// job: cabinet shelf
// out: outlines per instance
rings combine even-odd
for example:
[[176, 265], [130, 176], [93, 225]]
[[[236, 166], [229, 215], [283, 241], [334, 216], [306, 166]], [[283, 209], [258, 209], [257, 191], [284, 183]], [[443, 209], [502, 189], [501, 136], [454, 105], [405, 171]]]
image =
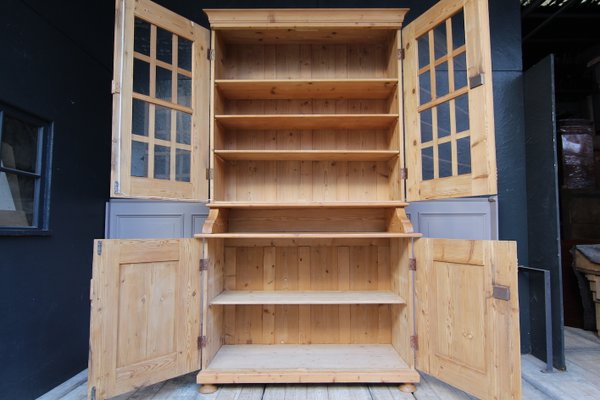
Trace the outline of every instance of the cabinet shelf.
[[294, 99], [387, 99], [393, 94], [399, 81], [392, 79], [336, 79], [298, 80], [294, 79], [286, 80], [245, 80], [216, 80], [215, 84], [221, 95], [228, 100]]
[[326, 305], [331, 304], [335, 305], [344, 304], [406, 304], [405, 300], [393, 292], [385, 291], [317, 291], [313, 290], [309, 291], [237, 291], [225, 291], [220, 294], [210, 301], [210, 304], [217, 305], [259, 305], [263, 304], [276, 305]]
[[330, 382], [419, 382], [419, 376], [417, 371], [408, 366], [391, 344], [317, 344], [305, 345], [279, 344], [277, 345], [223, 345], [216, 354], [206, 369], [200, 371], [197, 377], [197, 383], [228, 383], [233, 381], [237, 383], [278, 383], [301, 382], [305, 383]]
[[280, 209], [284, 208], [289, 209], [314, 208], [346, 208], [350, 209], [355, 208], [403, 208], [409, 204], [401, 201], [376, 201], [354, 202], [344, 202], [340, 201], [324, 202], [298, 202], [294, 203], [288, 202], [247, 202], [235, 201], [231, 202], [223, 201], [215, 201], [207, 204], [207, 207], [216, 209], [220, 208], [243, 209]]
[[338, 238], [343, 239], [366, 239], [389, 238], [418, 238], [423, 235], [419, 233], [381, 232], [292, 232], [240, 232], [229, 232], [227, 233], [203, 233], [195, 234], [194, 237], [200, 239], [288, 239], [334, 239]]
[[280, 129], [301, 130], [372, 130], [388, 129], [395, 125], [398, 120], [398, 114], [271, 114], [267, 115], [216, 115], [215, 119], [221, 126], [227, 129], [256, 130], [276, 130]]
[[297, 151], [281, 150], [215, 150], [214, 154], [225, 160], [273, 161], [288, 161], [292, 160], [301, 161], [327, 161], [331, 160], [346, 161], [385, 161], [390, 160], [399, 155], [398, 150], [378, 150], [372, 151], [354, 150], [301, 150]]

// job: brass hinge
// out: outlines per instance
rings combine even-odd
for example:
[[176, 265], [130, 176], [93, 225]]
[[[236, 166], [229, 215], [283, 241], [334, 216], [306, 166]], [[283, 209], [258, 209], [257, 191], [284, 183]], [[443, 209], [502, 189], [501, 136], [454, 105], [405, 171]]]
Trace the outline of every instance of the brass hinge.
[[416, 258], [409, 258], [409, 270], [414, 271], [416, 271], [417, 267], [417, 263]]
[[207, 59], [212, 61], [213, 59], [214, 61], [215, 53], [214, 48], [213, 50], [212, 48], [207, 50]]
[[103, 243], [102, 241], [98, 241], [97, 244], [97, 255], [102, 255]]
[[404, 48], [400, 48], [399, 50], [398, 48], [398, 59], [400, 60], [404, 60], [405, 58], [405, 52]]
[[209, 260], [208, 258], [201, 258], [200, 261], [200, 265], [199, 270], [202, 271], [206, 271], [208, 270]]
[[207, 168], [206, 171], [206, 179], [209, 180], [213, 179], [214, 175], [213, 169], [211, 168]]
[[399, 172], [400, 174], [400, 179], [405, 180], [406, 180], [408, 175], [408, 171], [407, 168], [400, 168]]
[[418, 335], [414, 335], [410, 336], [410, 345], [413, 350], [418, 350]]
[[500, 300], [509, 301], [510, 299], [510, 288], [506, 286], [498, 285], [493, 285], [493, 297]]
[[203, 335], [203, 336], [198, 337], [198, 348], [202, 348], [206, 347], [207, 343], [207, 337]]

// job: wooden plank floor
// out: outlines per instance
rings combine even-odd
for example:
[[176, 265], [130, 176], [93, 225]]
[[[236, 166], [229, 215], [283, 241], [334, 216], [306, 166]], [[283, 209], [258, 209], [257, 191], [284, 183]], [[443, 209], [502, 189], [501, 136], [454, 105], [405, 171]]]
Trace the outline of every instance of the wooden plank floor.
[[[346, 400], [438, 400], [475, 399], [470, 396], [427, 375], [423, 375], [417, 391], [413, 395], [400, 392], [395, 385], [225, 385], [212, 395], [202, 395], [198, 393], [194, 373], [183, 376], [111, 399], [116, 400], [150, 399], [157, 400]], [[600, 382], [598, 369], [600, 365], [600, 341], [593, 333], [573, 328], [566, 327], [565, 332], [567, 372], [541, 373], [545, 363], [530, 355], [522, 356], [523, 399], [529, 400], [548, 399], [573, 399], [582, 400], [600, 399]], [[41, 397], [37, 400], [86, 400], [87, 371], [84, 371]]]

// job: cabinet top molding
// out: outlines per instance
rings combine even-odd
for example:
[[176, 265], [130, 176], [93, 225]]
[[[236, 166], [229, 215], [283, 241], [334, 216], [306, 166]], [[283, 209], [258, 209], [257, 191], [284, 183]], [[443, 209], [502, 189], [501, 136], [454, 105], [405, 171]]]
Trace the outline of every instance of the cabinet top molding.
[[204, 11], [207, 15], [213, 29], [244, 28], [287, 28], [304, 27], [322, 28], [333, 27], [368, 27], [376, 29], [400, 29], [408, 8], [377, 8], [359, 9], [337, 8], [316, 8], [314, 9], [205, 9]]

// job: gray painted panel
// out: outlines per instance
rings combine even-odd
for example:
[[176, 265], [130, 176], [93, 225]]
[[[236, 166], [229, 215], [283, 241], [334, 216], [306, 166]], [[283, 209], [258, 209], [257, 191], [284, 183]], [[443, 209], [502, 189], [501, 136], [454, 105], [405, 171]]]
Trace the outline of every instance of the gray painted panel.
[[165, 238], [192, 237], [194, 233], [200, 232], [208, 211], [203, 203], [156, 201], [126, 199], [112, 199], [107, 205], [105, 238]]
[[415, 231], [422, 233], [425, 237], [481, 240], [494, 240], [498, 238], [498, 228], [497, 205], [496, 197], [468, 198], [439, 200], [416, 202], [412, 203], [407, 207], [407, 212], [413, 224]]

